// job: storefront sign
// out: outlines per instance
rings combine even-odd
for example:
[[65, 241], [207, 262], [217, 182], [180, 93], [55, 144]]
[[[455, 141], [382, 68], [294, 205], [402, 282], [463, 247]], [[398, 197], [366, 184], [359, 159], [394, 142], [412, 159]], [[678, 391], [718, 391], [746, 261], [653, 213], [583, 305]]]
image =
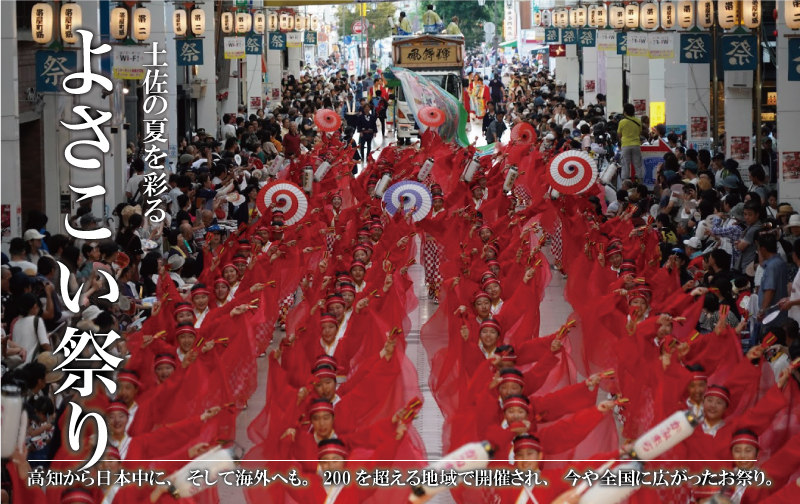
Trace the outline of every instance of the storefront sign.
[[712, 54], [711, 55], [712, 44], [711, 35], [707, 33], [685, 33], [680, 35], [680, 62], [696, 64], [698, 63], [707, 64], [711, 62]]
[[648, 33], [648, 54], [650, 59], [670, 59], [674, 58], [674, 34], [670, 33]]
[[177, 64], [179, 66], [202, 65], [204, 61], [203, 54], [203, 45], [201, 39], [193, 39], [191, 40], [176, 40]]
[[77, 52], [73, 51], [36, 51], [36, 89], [37, 93], [58, 92], [62, 91], [61, 84], [65, 76], [77, 72]]
[[617, 47], [617, 33], [612, 30], [599, 30], [597, 34], [597, 47], [598, 51], [615, 51]]
[[143, 65], [147, 62], [152, 61], [152, 55], [146, 60], [145, 52], [148, 48], [140, 46], [113, 46], [113, 77], [117, 79], [130, 80], [139, 80], [145, 78], [145, 69]]
[[245, 42], [245, 37], [224, 37], [224, 59], [243, 59], [246, 53]]

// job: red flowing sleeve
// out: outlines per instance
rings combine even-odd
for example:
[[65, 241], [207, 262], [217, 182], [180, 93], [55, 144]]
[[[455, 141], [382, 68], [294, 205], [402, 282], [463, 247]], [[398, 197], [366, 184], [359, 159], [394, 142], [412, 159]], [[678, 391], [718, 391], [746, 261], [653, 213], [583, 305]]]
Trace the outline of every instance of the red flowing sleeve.
[[737, 428], [748, 428], [759, 434], [765, 431], [770, 425], [778, 412], [786, 406], [786, 402], [782, 390], [776, 386], [770, 388], [769, 392], [757, 403], [755, 407], [747, 409], [736, 421]]
[[529, 340], [515, 348], [517, 357], [516, 366], [521, 366], [539, 361], [542, 357], [546, 358], [548, 353], [552, 354], [550, 347], [557, 334], [553, 334], [545, 337], [535, 337]]
[[359, 424], [370, 423], [375, 420], [373, 417], [377, 414], [388, 397], [381, 392], [389, 389], [400, 373], [399, 355], [392, 355], [391, 359], [387, 362], [383, 357], [377, 362], [369, 373], [360, 384], [347, 394], [336, 407], [337, 425], [343, 432], [355, 430]]
[[537, 436], [540, 440], [545, 453], [561, 453], [573, 448], [586, 438], [602, 420], [604, 415], [598, 410], [596, 406], [590, 406], [579, 411], [570, 417], [563, 419], [541, 428], [537, 432]]
[[[751, 499], [748, 491], [746, 490], [742, 499], [742, 504], [756, 504], [770, 494], [777, 491], [786, 485], [790, 477], [797, 471], [800, 466], [800, 434], [796, 434], [779, 450], [773, 453], [771, 456], [760, 468], [773, 483], [769, 488], [765, 486], [761, 488], [762, 491], [766, 490], [768, 495], [761, 495], [759, 500]], [[789, 485], [793, 485], [792, 481]]]
[[534, 409], [534, 413], [542, 417], [543, 421], [553, 421], [565, 415], [596, 404], [597, 394], [597, 389], [590, 391], [585, 382], [581, 382], [573, 385], [568, 386], [546, 395], [540, 396], [530, 396], [529, 398]]
[[154, 431], [131, 438], [131, 442], [126, 459], [137, 460], [148, 460], [160, 458], [164, 455], [176, 451], [193, 439], [198, 436], [204, 423], [197, 417], [191, 417], [176, 423], [163, 426]]

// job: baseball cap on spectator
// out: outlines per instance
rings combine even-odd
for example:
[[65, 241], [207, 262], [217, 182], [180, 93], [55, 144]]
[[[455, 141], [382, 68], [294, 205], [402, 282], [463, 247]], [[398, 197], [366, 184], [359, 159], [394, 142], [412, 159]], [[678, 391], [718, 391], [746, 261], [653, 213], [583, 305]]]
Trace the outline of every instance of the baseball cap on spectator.
[[685, 171], [689, 171], [695, 174], [697, 174], [698, 170], [698, 165], [693, 161], [687, 161], [684, 163], [684, 167], [683, 167]]
[[180, 156], [179, 160], [179, 164], [184, 165], [182, 164], [187, 164], [192, 163], [194, 159], [192, 155], [188, 154], [184, 154]]
[[174, 271], [184, 266], [185, 260], [181, 254], [177, 254], [169, 257], [168, 262], [170, 269]]
[[9, 289], [12, 294], [20, 294], [24, 292], [25, 288], [32, 286], [34, 282], [33, 278], [23, 272], [15, 272], [9, 279]]
[[727, 189], [738, 189], [738, 178], [734, 175], [728, 175], [718, 184]]
[[692, 237], [692, 238], [683, 241], [684, 245], [686, 245], [696, 250], [698, 250], [702, 248], [702, 243], [700, 239], [696, 237]]
[[784, 216], [791, 216], [794, 212], [792, 205], [789, 203], [780, 203], [777, 207], [777, 217]]
[[23, 240], [27, 242], [28, 241], [35, 239], [42, 239], [46, 237], [38, 231], [34, 229], [29, 229], [27, 230], [26, 230], [23, 236]]
[[100, 308], [94, 305], [91, 305], [84, 310], [81, 314], [81, 320], [87, 320], [91, 321], [95, 319], [102, 311]]
[[87, 213], [80, 217], [79, 222], [81, 226], [82, 227], [86, 226], [93, 222], [98, 223], [102, 222], [102, 219], [98, 218], [97, 218], [91, 213]]
[[[712, 160], [714, 160], [725, 161], [725, 157], [724, 154], [720, 153], [716, 153], [712, 158]], [[738, 162], [737, 165], [738, 167]]]
[[[723, 166], [730, 171], [738, 171], [739, 164], [737, 160], [732, 159], [728, 159], [724, 161]], [[720, 153], [719, 156], [723, 156]]]
[[35, 295], [30, 293], [24, 293], [19, 297], [18, 302], [18, 306], [22, 315], [23, 316], [27, 316], [31, 310], [39, 301]]

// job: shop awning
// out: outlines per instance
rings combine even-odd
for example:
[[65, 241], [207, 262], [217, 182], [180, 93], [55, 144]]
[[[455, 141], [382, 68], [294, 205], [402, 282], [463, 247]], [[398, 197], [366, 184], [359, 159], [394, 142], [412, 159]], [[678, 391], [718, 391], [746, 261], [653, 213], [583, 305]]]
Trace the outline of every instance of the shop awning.
[[516, 48], [517, 46], [517, 41], [515, 40], [513, 41], [505, 42], [500, 44], [499, 47], [502, 48]]

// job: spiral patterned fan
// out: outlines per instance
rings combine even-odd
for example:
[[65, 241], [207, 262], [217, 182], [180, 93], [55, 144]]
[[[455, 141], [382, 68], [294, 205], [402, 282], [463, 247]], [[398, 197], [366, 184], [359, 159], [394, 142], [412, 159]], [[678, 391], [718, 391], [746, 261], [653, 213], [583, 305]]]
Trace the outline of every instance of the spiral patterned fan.
[[290, 225], [300, 221], [306, 213], [308, 208], [308, 201], [306, 196], [300, 187], [290, 182], [282, 181], [274, 181], [264, 187], [260, 190], [256, 199], [256, 205], [261, 214], [265, 215], [270, 206], [275, 205], [275, 209], [284, 212], [285, 224]]
[[536, 141], [537, 136], [533, 127], [530, 123], [522, 122], [513, 127], [510, 133], [510, 137], [512, 141], [523, 144], [531, 144]]
[[334, 132], [339, 129], [342, 123], [341, 117], [334, 111], [330, 109], [319, 109], [314, 116], [314, 122], [321, 131], [328, 133]]
[[249, 159], [249, 165], [253, 168], [259, 170], [263, 169], [264, 166], [262, 161], [256, 157], [252, 155]]
[[590, 188], [595, 182], [598, 176], [597, 166], [594, 160], [585, 152], [575, 150], [571, 150], [560, 154], [554, 158], [550, 165], [548, 173], [553, 189], [563, 194], [578, 194], [583, 192]]
[[383, 199], [387, 211], [390, 215], [394, 215], [401, 206], [406, 211], [413, 211], [413, 220], [416, 222], [424, 218], [429, 212], [432, 206], [432, 197], [430, 192], [424, 184], [414, 181], [402, 181], [391, 186], [384, 192]]
[[435, 107], [429, 106], [425, 106], [420, 109], [417, 118], [422, 124], [428, 127], [437, 127], [444, 123], [446, 118], [444, 112]]

